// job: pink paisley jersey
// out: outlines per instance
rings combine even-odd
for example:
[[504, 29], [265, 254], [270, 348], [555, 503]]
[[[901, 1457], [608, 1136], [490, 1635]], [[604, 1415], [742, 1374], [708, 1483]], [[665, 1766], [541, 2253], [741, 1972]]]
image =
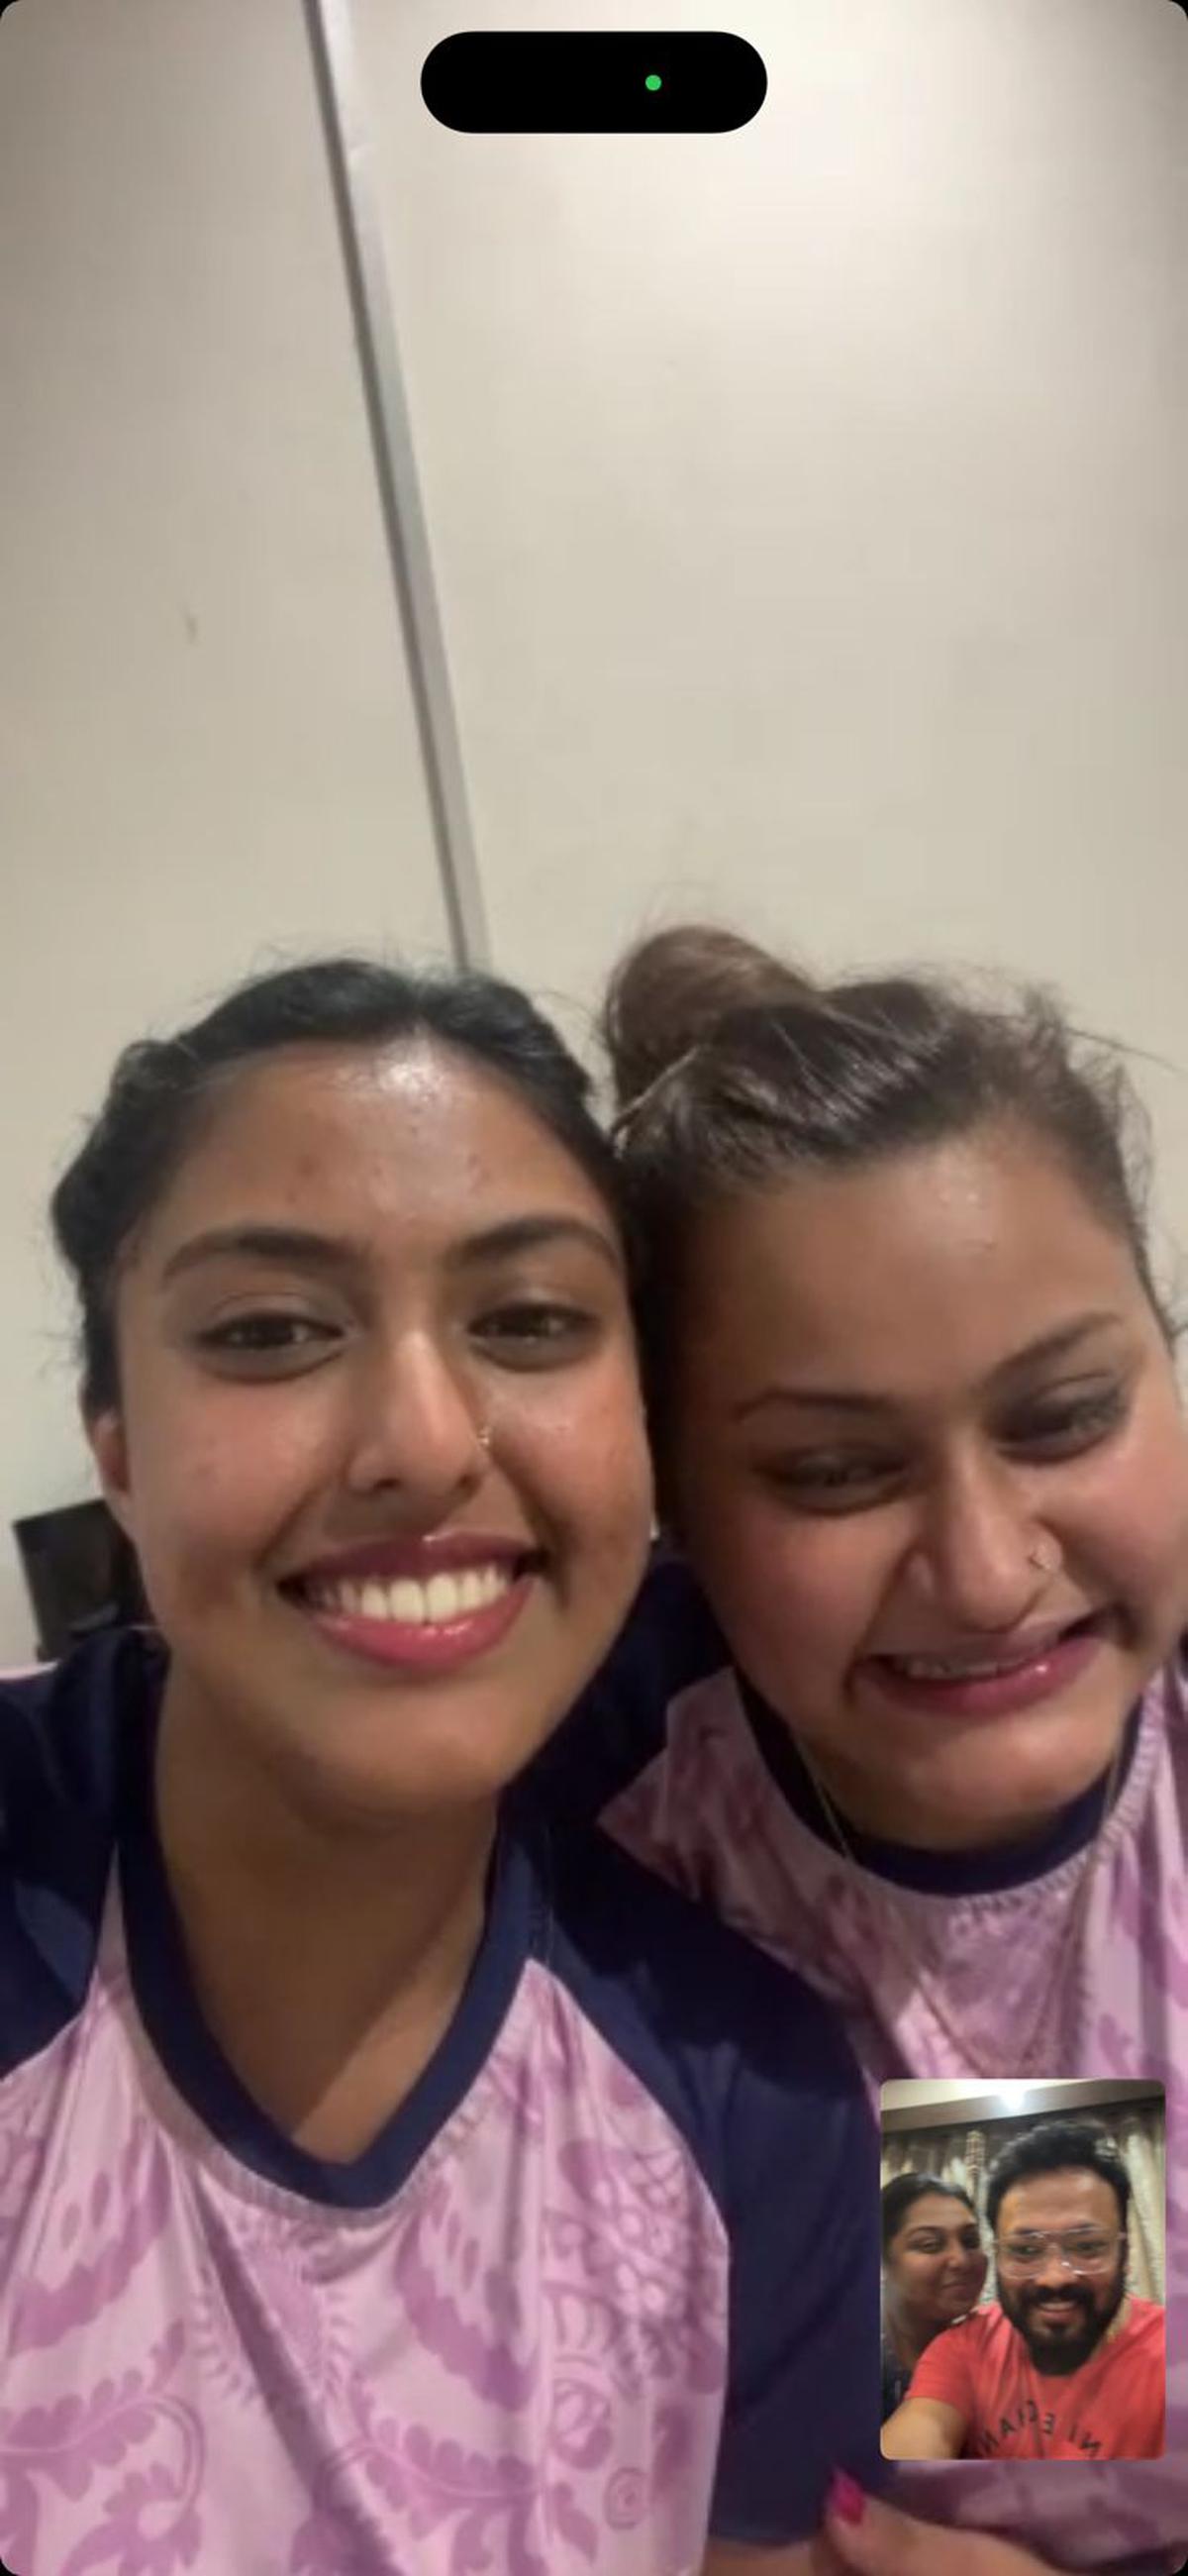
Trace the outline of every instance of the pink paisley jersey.
[[[867, 2235], [850, 2220], [876, 2183], [875, 2136], [858, 2072], [831, 2016], [775, 1968], [593, 1834], [535, 1837], [509, 1818], [490, 1895], [488, 1930], [454, 2027], [382, 2137], [352, 2166], [319, 2165], [263, 2120], [202, 2028], [156, 1844], [151, 1779], [160, 1668], [145, 1640], [88, 1646], [59, 1675], [0, 1689], [0, 2559], [20, 2576], [479, 2576], [693, 2576], [709, 2530], [775, 2542], [812, 2530], [838, 2446], [870, 2474], [846, 2426], [878, 2291]], [[783, 2225], [789, 2173], [797, 2174], [804, 2224]]]
[[[904, 1882], [893, 1849], [851, 1872], [794, 1791], [781, 1724], [740, 1681], [691, 1577], [677, 1560], [659, 1560], [616, 1651], [545, 1756], [539, 1792], [553, 1812], [595, 1812], [625, 1848], [811, 1981], [844, 2012], [873, 2095], [890, 2077], [1016, 2076], [1015, 2035], [1035, 2027], [1062, 1955], [1062, 1935], [1084, 1871], [1090, 1820], [1071, 1851], [1057, 1833], [1046, 1858], [983, 1871], [974, 1893]], [[1155, 2079], [1167, 2087], [1167, 2413], [1165, 2458], [1132, 2463], [924, 2464], [895, 2470], [891, 2492], [905, 2507], [966, 2528], [990, 2527], [1028, 2543], [1060, 2569], [1179, 2570], [1188, 2557], [1188, 1689], [1180, 1667], [1155, 1680], [1132, 1724], [1129, 1761], [1095, 1866], [1084, 1943], [1059, 1980], [1051, 2076]], [[906, 1971], [904, 1958], [929, 1962], [926, 1982]]]

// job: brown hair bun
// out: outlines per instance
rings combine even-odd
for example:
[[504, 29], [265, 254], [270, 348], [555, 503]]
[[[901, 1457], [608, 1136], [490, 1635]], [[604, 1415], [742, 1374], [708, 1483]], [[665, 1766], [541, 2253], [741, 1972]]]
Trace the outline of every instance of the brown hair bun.
[[778, 1008], [822, 1000], [820, 987], [758, 945], [723, 927], [695, 923], [675, 925], [647, 936], [627, 952], [612, 973], [598, 1022], [600, 1037], [611, 1066], [616, 1106], [621, 1110], [639, 1098], [667, 1070], [736, 1013], [751, 1008]]

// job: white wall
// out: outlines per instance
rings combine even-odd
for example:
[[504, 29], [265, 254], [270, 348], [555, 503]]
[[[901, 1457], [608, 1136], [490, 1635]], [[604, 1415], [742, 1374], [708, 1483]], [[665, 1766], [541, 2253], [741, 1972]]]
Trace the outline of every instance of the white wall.
[[420, 110], [416, 67], [459, 17], [450, 0], [355, 0], [490, 913], [500, 960], [547, 986], [591, 994], [616, 945], [648, 915], [709, 903], [830, 963], [917, 956], [1000, 965], [1060, 981], [1085, 1019], [1174, 1059], [1181, 1071], [1154, 1083], [1175, 1229], [1188, 1240], [1188, 1053], [1181, 1030], [1188, 933], [1188, 476], [1188, 333], [1188, 19], [1167, 0], [766, 0], [714, 16], [692, 0], [467, 2], [466, 25], [729, 24], [761, 46], [771, 83], [760, 118], [733, 137], [456, 137]]
[[[1174, 1073], [1141, 1068], [1158, 1113], [1170, 1228], [1188, 1242], [1188, 1087], [1179, 1002], [1187, 947], [1188, 504], [1185, 497], [1188, 19], [1167, 0], [758, 0], [730, 18], [766, 55], [770, 95], [756, 124], [728, 138], [460, 138], [433, 126], [418, 98], [421, 59], [460, 20], [449, 0], [353, 0], [395, 298], [497, 960], [581, 1017], [616, 946], [646, 918], [707, 905], [830, 962], [920, 956], [1005, 965], [1062, 982], [1081, 1016], [1173, 1061]], [[298, 0], [40, 0], [6, 12], [0, 37], [0, 355], [5, 393], [0, 511], [5, 818], [0, 842], [7, 1245], [0, 1281], [5, 1363], [0, 1522], [83, 1491], [59, 1308], [37, 1242], [45, 1186], [121, 1040], [164, 1021], [279, 944], [441, 940], [442, 921]], [[694, 0], [467, 0], [466, 25], [707, 24]], [[27, 1615], [0, 1538], [0, 1656], [28, 1644]]]
[[3, 1431], [0, 1447], [0, 1661], [33, 1642], [8, 1523], [92, 1490], [75, 1425], [67, 1316], [40, 1239], [45, 1192], [123, 1041], [173, 1020], [275, 951], [379, 940], [438, 946], [443, 928], [399, 632], [391, 602], [354, 351], [299, 5], [272, 0], [41, 0], [6, 12], [0, 32], [0, 947]]

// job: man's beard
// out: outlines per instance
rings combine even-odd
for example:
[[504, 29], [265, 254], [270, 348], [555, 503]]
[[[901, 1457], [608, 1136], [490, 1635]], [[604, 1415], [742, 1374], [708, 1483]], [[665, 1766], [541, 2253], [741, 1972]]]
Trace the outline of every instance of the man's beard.
[[1126, 2293], [1125, 2267], [1120, 2266], [1105, 2305], [1100, 2307], [1082, 2284], [1071, 2285], [1064, 2295], [1079, 2307], [1084, 2322], [1077, 2328], [1069, 2321], [1056, 2336], [1046, 2333], [1034, 2305], [1039, 2293], [1031, 2290], [1010, 2291], [999, 2280], [999, 2300], [1005, 2314], [1024, 2339], [1034, 2366], [1045, 2376], [1071, 2375], [1089, 2360], [1120, 2309]]

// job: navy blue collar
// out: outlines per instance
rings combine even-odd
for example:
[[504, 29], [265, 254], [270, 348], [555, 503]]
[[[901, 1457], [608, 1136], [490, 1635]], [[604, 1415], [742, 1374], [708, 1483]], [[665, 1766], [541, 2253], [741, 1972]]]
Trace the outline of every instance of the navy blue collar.
[[[935, 1852], [866, 1835], [842, 1818], [853, 1857], [864, 1869], [892, 1883], [918, 1892], [956, 1897], [1005, 1892], [1046, 1876], [1088, 1844], [1102, 1819], [1108, 1772], [1026, 1839], [983, 1849]], [[769, 1774], [798, 1818], [830, 1849], [837, 1850], [836, 1840], [816, 1789], [789, 1730], [739, 1671], [740, 1695], [759, 1750]], [[1141, 1719], [1141, 1703], [1128, 1721], [1114, 1802], [1121, 1795], [1133, 1760]]]

